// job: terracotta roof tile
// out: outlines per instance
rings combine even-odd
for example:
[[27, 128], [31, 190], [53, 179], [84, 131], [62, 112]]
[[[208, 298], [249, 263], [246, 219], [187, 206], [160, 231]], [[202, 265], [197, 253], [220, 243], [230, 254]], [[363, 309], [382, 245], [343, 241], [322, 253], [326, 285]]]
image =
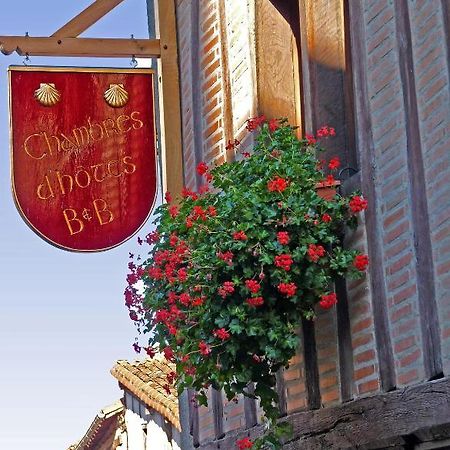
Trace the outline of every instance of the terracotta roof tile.
[[170, 372], [175, 371], [175, 365], [171, 363], [161, 356], [158, 355], [152, 359], [132, 362], [124, 360], [119, 360], [111, 370], [111, 374], [127, 389], [148, 406], [154, 409], [174, 425], [177, 429], [181, 429], [180, 425], [177, 392], [172, 385], [170, 395], [165, 391], [164, 386], [167, 385], [167, 376]]

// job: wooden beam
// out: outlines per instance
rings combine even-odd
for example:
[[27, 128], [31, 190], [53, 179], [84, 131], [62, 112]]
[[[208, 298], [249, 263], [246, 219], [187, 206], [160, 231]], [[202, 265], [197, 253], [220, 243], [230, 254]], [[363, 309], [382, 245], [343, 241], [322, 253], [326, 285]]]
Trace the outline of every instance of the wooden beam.
[[62, 27], [53, 33], [52, 37], [59, 37], [57, 38], [65, 37], [74, 38], [78, 36], [98, 21], [118, 5], [125, 0], [97, 0], [88, 7]]
[[406, 148], [410, 181], [411, 203], [411, 210], [413, 221], [413, 232], [416, 261], [416, 268], [418, 299], [422, 338], [423, 356], [426, 375], [429, 379], [442, 376], [443, 371], [441, 349], [440, 330], [436, 298], [433, 259], [433, 248], [431, 240], [430, 221], [427, 202], [427, 181], [425, 175], [422, 144], [418, 103], [414, 70], [413, 46], [408, 3], [397, 2], [395, 16], [398, 47], [398, 60], [404, 101], [406, 137], [407, 143]]
[[[285, 420], [293, 425], [293, 437], [283, 446], [283, 450], [293, 450], [302, 449], [309, 450], [318, 449], [341, 450], [346, 449], [391, 448], [392, 443], [410, 436], [419, 441], [435, 435], [447, 437], [450, 433], [450, 410], [449, 406], [450, 390], [450, 379], [448, 378], [411, 386], [391, 392], [354, 400], [341, 405], [310, 411], [300, 412], [290, 415]], [[219, 448], [223, 450], [235, 449], [236, 440], [249, 435], [252, 439], [264, 432], [264, 426], [259, 426], [252, 429], [228, 433], [220, 442], [210, 442], [200, 446], [200, 450], [211, 450]]]
[[175, 0], [154, 0], [157, 18], [156, 23], [161, 45], [161, 55], [158, 61], [158, 74], [161, 112], [160, 116], [161, 126], [163, 189], [170, 192], [175, 196], [180, 194], [184, 185], [183, 164], [181, 121], [180, 84], [178, 57]]
[[160, 41], [156, 39], [127, 39], [105, 38], [71, 38], [12, 36], [0, 36], [0, 51], [6, 55], [16, 52], [20, 55], [39, 56], [84, 57], [129, 57], [132, 55], [139, 57], [154, 57], [156, 58], [160, 56]]

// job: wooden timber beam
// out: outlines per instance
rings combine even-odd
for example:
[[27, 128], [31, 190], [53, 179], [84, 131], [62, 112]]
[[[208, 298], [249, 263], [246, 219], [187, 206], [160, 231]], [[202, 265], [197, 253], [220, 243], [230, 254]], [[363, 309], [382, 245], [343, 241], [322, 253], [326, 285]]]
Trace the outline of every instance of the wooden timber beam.
[[85, 31], [94, 24], [118, 5], [125, 0], [97, 0], [88, 7], [62, 27], [53, 33], [52, 37], [64, 38], [70, 37], [75, 38]]
[[70, 38], [15, 36], [0, 36], [0, 51], [7, 56], [15, 51], [20, 55], [39, 56], [82, 57], [118, 57], [125, 58], [133, 55], [137, 57], [156, 58], [160, 57], [160, 41], [157, 39], [127, 39], [105, 38]]

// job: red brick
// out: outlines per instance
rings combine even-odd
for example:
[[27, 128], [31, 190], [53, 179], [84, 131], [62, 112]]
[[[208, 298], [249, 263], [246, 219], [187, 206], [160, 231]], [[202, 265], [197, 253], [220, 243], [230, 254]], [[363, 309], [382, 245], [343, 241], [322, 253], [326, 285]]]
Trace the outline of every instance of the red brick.
[[419, 375], [417, 369], [413, 369], [409, 371], [398, 376], [398, 380], [399, 384], [404, 385], [410, 384], [413, 381], [417, 381]]
[[410, 271], [406, 271], [400, 275], [396, 277], [388, 283], [388, 289], [390, 290], [394, 290], [398, 288], [407, 282], [410, 278]]
[[384, 238], [384, 243], [389, 243], [393, 241], [398, 238], [410, 228], [410, 224], [409, 221], [405, 220], [404, 221], [397, 224], [395, 228], [388, 232]]
[[336, 386], [338, 385], [338, 381], [336, 376], [326, 376], [328, 377], [320, 378], [319, 384], [321, 389], [325, 389], [331, 387]]
[[410, 336], [400, 340], [396, 343], [394, 345], [394, 351], [395, 353], [399, 353], [403, 351], [408, 349], [414, 345], [416, 340], [414, 336]]
[[405, 207], [402, 207], [397, 210], [389, 215], [384, 219], [383, 224], [385, 228], [388, 228], [393, 224], [397, 222], [402, 218], [405, 216]]
[[321, 394], [322, 403], [326, 404], [338, 401], [340, 397], [339, 391], [337, 389], [327, 392]]
[[378, 380], [372, 380], [359, 384], [358, 387], [358, 392], [361, 394], [378, 391], [379, 389], [379, 384]]
[[368, 366], [355, 370], [354, 373], [354, 377], [357, 381], [368, 376], [373, 374], [375, 371], [375, 366], [371, 365], [372, 366]]
[[414, 283], [414, 285], [407, 287], [406, 287], [395, 294], [392, 299], [394, 304], [398, 304], [405, 300], [410, 298], [414, 296], [417, 291], [417, 287]]
[[355, 349], [361, 346], [365, 345], [369, 343], [373, 340], [373, 336], [370, 334], [365, 334], [353, 339], [352, 344], [352, 348]]
[[358, 354], [356, 354], [354, 358], [356, 363], [361, 363], [371, 361], [375, 359], [375, 351], [370, 349]]
[[391, 313], [391, 322], [395, 322], [404, 317], [409, 315], [412, 311], [412, 307], [411, 304], [406, 304], [397, 310]]
[[393, 275], [394, 274], [399, 271], [410, 263], [412, 259], [412, 252], [410, 252], [404, 255], [396, 261], [389, 265], [387, 269], [389, 274]]
[[416, 349], [415, 351], [404, 357], [400, 359], [400, 365], [401, 367], [405, 367], [410, 365], [417, 361], [421, 355], [421, 351], [420, 349]]
[[355, 334], [368, 328], [372, 326], [373, 325], [373, 321], [372, 317], [368, 317], [366, 318], [361, 320], [355, 323], [352, 328], [352, 333]]

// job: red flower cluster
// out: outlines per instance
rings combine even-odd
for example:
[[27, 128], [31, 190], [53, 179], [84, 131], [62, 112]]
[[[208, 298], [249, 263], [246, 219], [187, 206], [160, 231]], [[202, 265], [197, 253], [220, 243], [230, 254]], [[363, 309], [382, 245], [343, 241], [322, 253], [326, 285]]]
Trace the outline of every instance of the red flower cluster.
[[230, 281], [227, 281], [223, 283], [223, 285], [218, 290], [219, 295], [223, 298], [227, 297], [229, 295], [233, 294], [235, 290], [234, 283]]
[[325, 212], [322, 216], [322, 220], [324, 223], [328, 223], [331, 222], [332, 219], [330, 215], [326, 213]]
[[276, 119], [270, 119], [268, 123], [269, 131], [272, 133], [277, 130], [280, 126], [278, 120]]
[[146, 236], [146, 240], [148, 244], [152, 244], [158, 242], [160, 238], [160, 235], [156, 230], [150, 233]]
[[225, 251], [227, 252], [217, 252], [217, 257], [225, 262], [230, 266], [232, 265], [233, 261], [234, 254], [230, 251]]
[[236, 442], [237, 445], [239, 450], [243, 450], [247, 449], [252, 448], [253, 444], [251, 440], [247, 437], [237, 441]]
[[287, 296], [288, 297], [292, 297], [296, 294], [297, 288], [296, 284], [294, 283], [280, 283], [277, 287], [280, 293], [281, 293]]
[[204, 341], [200, 341], [199, 344], [199, 349], [201, 354], [205, 356], [207, 356], [211, 353], [211, 349], [209, 345], [207, 345]]
[[185, 198], [190, 198], [195, 201], [196, 200], [198, 199], [198, 195], [194, 192], [185, 187], [182, 190], [182, 197]]
[[309, 260], [313, 262], [317, 262], [319, 259], [325, 255], [325, 251], [324, 247], [320, 245], [310, 244], [307, 251], [308, 256]]
[[369, 263], [369, 259], [367, 255], [358, 255], [354, 258], [353, 265], [357, 270], [361, 271], [365, 271], [367, 268]]
[[253, 307], [257, 307], [262, 305], [264, 304], [264, 300], [263, 297], [259, 296], [257, 297], [253, 297], [249, 298], [246, 300], [247, 304]]
[[246, 287], [250, 290], [251, 293], [257, 293], [261, 288], [260, 284], [257, 281], [253, 280], [246, 280], [245, 283]]
[[204, 162], [200, 162], [197, 166], [196, 170], [198, 174], [203, 176], [208, 170], [208, 165]]
[[233, 233], [233, 239], [236, 240], [240, 240], [242, 241], [247, 240], [247, 236], [244, 231], [238, 231]]
[[335, 170], [339, 168], [341, 164], [340, 161], [339, 157], [335, 157], [331, 159], [328, 164], [328, 168], [331, 170]]
[[230, 335], [230, 334], [225, 328], [221, 328], [213, 331], [213, 335], [217, 337], [223, 341], [229, 339]]
[[275, 256], [274, 261], [276, 266], [281, 268], [287, 271], [289, 271], [293, 262], [291, 255], [287, 254], [283, 254]]
[[177, 217], [179, 213], [178, 208], [178, 207], [174, 205], [169, 207], [169, 213], [172, 218], [173, 218]]
[[277, 238], [278, 242], [282, 245], [286, 245], [288, 244], [290, 240], [289, 233], [285, 231], [281, 231], [277, 233]]
[[172, 199], [172, 197], [170, 193], [170, 192], [167, 191], [165, 194], [165, 200], [167, 203], [171, 203]]
[[366, 209], [368, 205], [368, 204], [367, 200], [366, 200], [360, 196], [356, 196], [352, 197], [349, 203], [350, 210], [355, 214], [360, 212]]
[[240, 141], [236, 139], [234, 139], [234, 141], [229, 140], [225, 148], [227, 149], [225, 150], [231, 150], [240, 145]]
[[308, 145], [313, 145], [317, 143], [317, 141], [314, 135], [310, 134], [306, 134], [305, 137], [306, 140]]
[[169, 347], [165, 347], [163, 350], [163, 353], [166, 359], [170, 361], [173, 361], [174, 359], [174, 354], [173, 350]]
[[329, 309], [336, 304], [337, 304], [337, 297], [335, 293], [331, 293], [327, 295], [322, 295], [319, 303], [322, 308], [325, 309]]
[[322, 126], [321, 128], [316, 131], [316, 135], [318, 138], [331, 136], [335, 136], [336, 134], [335, 129], [331, 127], [327, 126]]
[[267, 184], [268, 190], [271, 192], [283, 192], [288, 187], [289, 183], [286, 179], [277, 176], [270, 180]]
[[255, 130], [266, 121], [266, 119], [264, 115], [261, 115], [261, 116], [248, 119], [247, 122], [246, 129], [251, 132]]

